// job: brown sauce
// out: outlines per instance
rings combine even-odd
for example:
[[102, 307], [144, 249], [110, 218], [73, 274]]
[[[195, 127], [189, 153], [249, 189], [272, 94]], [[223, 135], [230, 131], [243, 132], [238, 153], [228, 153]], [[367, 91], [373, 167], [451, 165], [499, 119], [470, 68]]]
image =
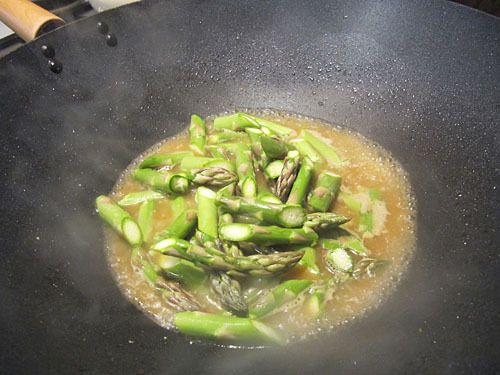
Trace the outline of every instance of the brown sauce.
[[[406, 174], [396, 161], [381, 147], [353, 132], [300, 116], [270, 113], [259, 113], [260, 116], [294, 129], [299, 133], [303, 129], [311, 130], [332, 145], [344, 159], [349, 158], [351, 162], [340, 171], [324, 163], [319, 169], [342, 174], [342, 189], [354, 193], [367, 188], [380, 188], [388, 212], [383, 232], [378, 236], [364, 239], [364, 244], [371, 252], [371, 257], [389, 261], [389, 265], [372, 277], [367, 277], [342, 285], [327, 304], [324, 315], [318, 320], [312, 320], [301, 312], [300, 299], [262, 320], [276, 327], [289, 340], [297, 340], [322, 331], [328, 331], [362, 316], [371, 309], [376, 307], [395, 289], [411, 258], [415, 242], [415, 204]], [[128, 244], [111, 230], [106, 230], [107, 252], [110, 268], [122, 292], [159, 325], [170, 329], [174, 328], [173, 319], [175, 312], [164, 302], [142, 275], [134, 272], [130, 263], [131, 250]], [[116, 202], [130, 192], [146, 190], [144, 186], [132, 179], [129, 174], [146, 157], [153, 154], [166, 154], [188, 150], [189, 137], [187, 130], [174, 137], [156, 145], [135, 160], [123, 174], [110, 195]], [[173, 220], [170, 199], [155, 200], [154, 232], [164, 230]], [[358, 216], [349, 209], [340, 198], [333, 205], [333, 211], [354, 218], [343, 227], [356, 232], [359, 224]], [[297, 267], [283, 278], [298, 278], [317, 279], [321, 277], [308, 271], [303, 267]], [[203, 302], [204, 308], [213, 312], [218, 310], [202, 292], [197, 295]], [[188, 207], [197, 207], [191, 194], [185, 194], [185, 200]], [[136, 218], [139, 205], [126, 207], [129, 213]], [[322, 260], [318, 255], [319, 269], [328, 275]], [[211, 122], [207, 120], [207, 127], [211, 128]]]

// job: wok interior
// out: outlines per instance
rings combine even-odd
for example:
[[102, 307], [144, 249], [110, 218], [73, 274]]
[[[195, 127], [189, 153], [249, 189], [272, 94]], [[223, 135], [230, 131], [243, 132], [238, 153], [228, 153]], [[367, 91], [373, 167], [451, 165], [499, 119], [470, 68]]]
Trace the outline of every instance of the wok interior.
[[[172, 1], [140, 3], [99, 15], [119, 37], [117, 47], [107, 47], [92, 18], [53, 32], [0, 60], [2, 134], [1, 143], [2, 176], [1, 222], [4, 233], [0, 240], [2, 263], [1, 282], [3, 333], [2, 351], [11, 372], [76, 372], [154, 372], [188, 369], [210, 373], [233, 372], [357, 370], [378, 372], [399, 371], [425, 372], [465, 367], [486, 369], [495, 364], [496, 341], [492, 340], [498, 294], [495, 290], [498, 234], [494, 224], [499, 219], [497, 186], [498, 171], [490, 167], [498, 158], [497, 118], [500, 30], [499, 21], [446, 3], [418, 3], [326, 2], [314, 7], [300, 1], [272, 3], [235, 2], [225, 4]], [[377, 310], [339, 332], [282, 349], [250, 350], [222, 348], [204, 343], [193, 343], [157, 326], [122, 297], [107, 268], [102, 246], [101, 225], [94, 211], [94, 196], [108, 191], [129, 160], [154, 143], [183, 129], [190, 113], [205, 115], [243, 108], [280, 108], [348, 126], [387, 148], [409, 172], [418, 202], [418, 250], [405, 279], [394, 295]], [[58, 76], [49, 71], [39, 51], [43, 43], [53, 44], [65, 70]]]

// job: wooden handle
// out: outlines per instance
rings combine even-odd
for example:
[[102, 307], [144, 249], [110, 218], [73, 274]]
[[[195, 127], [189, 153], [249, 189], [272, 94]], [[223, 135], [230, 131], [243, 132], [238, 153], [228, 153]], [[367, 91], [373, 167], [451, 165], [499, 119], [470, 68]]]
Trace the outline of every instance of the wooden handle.
[[0, 20], [6, 24], [10, 28], [23, 39], [28, 42], [36, 38], [43, 27], [53, 23], [60, 24], [65, 23], [62, 19], [28, 0], [0, 0]]

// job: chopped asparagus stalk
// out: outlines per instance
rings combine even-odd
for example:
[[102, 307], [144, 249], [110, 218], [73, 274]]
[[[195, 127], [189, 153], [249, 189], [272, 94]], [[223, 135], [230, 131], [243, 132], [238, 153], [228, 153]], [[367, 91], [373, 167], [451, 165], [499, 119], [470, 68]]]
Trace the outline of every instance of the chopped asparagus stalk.
[[240, 113], [235, 114], [226, 116], [217, 117], [214, 121], [214, 129], [219, 130], [231, 130], [235, 131], [239, 130], [243, 130], [248, 127], [256, 127], [248, 118], [244, 117], [244, 114]]
[[165, 255], [158, 253], [152, 253], [152, 261], [169, 277], [179, 281], [182, 285], [186, 285], [188, 287], [196, 287], [202, 285], [207, 278], [207, 273], [202, 268], [195, 265], [194, 263], [187, 260], [176, 257]]
[[240, 284], [239, 282], [223, 272], [216, 272], [211, 275], [211, 290], [218, 299], [221, 304], [232, 312], [238, 315], [247, 314], [248, 309], [244, 300]]
[[346, 250], [341, 247], [337, 247], [339, 248], [333, 249], [328, 251], [326, 255], [326, 261], [327, 265], [335, 270], [338, 270], [344, 272], [351, 272], [353, 269], [353, 262], [352, 258]]
[[310, 247], [305, 247], [305, 248], [300, 249], [304, 251], [304, 255], [301, 259], [298, 264], [302, 265], [308, 268], [310, 272], [314, 273], [315, 274], [319, 274], [319, 269], [316, 262], [316, 251], [314, 248]]
[[275, 179], [279, 177], [283, 168], [284, 164], [284, 160], [275, 160], [271, 162], [265, 167], [264, 172], [269, 178]]
[[282, 137], [289, 137], [295, 135], [296, 133], [294, 130], [282, 125], [254, 116], [247, 114], [241, 114], [243, 118], [247, 120], [254, 126], [263, 130], [264, 128], [268, 129]]
[[332, 173], [327, 172], [323, 172], [318, 178], [318, 180], [314, 189], [311, 193], [308, 200], [308, 205], [315, 211], [326, 212], [329, 208], [337, 193], [340, 187], [341, 181], [341, 177]]
[[243, 196], [250, 199], [255, 199], [257, 194], [257, 184], [256, 182], [252, 159], [252, 154], [249, 148], [246, 144], [241, 143], [236, 146], [235, 153], [237, 169], [237, 173], [239, 178], [239, 186]]
[[312, 177], [314, 170], [314, 165], [312, 161], [307, 156], [302, 159], [299, 171], [290, 191], [288, 199], [287, 204], [293, 204], [302, 205], [306, 196], [310, 181]]
[[197, 221], [197, 211], [192, 209], [187, 209], [177, 216], [177, 217], [172, 223], [166, 230], [159, 233], [155, 236], [155, 241], [159, 241], [166, 238], [173, 237], [177, 238], [182, 239], [186, 238], [196, 227]]
[[281, 172], [276, 184], [276, 196], [283, 202], [285, 201], [295, 180], [297, 176], [298, 168], [300, 161], [300, 155], [298, 151], [294, 150], [293, 151], [289, 151], [284, 161], [284, 164]]
[[210, 167], [206, 168], [202, 168], [196, 169], [191, 170], [190, 174], [191, 182], [201, 185], [224, 186], [229, 184], [238, 180], [238, 178], [236, 174], [224, 168], [216, 167]]
[[214, 158], [225, 159], [227, 160], [231, 158], [231, 154], [229, 150], [226, 149], [228, 148], [223, 147], [219, 144], [217, 145], [212, 145], [206, 146], [206, 147]]
[[300, 138], [300, 139], [291, 140], [292, 146], [293, 144], [300, 153], [302, 157], [306, 157], [306, 156], [314, 163], [319, 163], [323, 160], [321, 156], [314, 148], [311, 144], [304, 139]]
[[303, 255], [304, 251], [296, 251], [266, 254], [258, 254], [240, 257], [233, 257], [217, 249], [207, 247], [203, 247], [186, 241], [173, 238], [169, 238], [161, 241], [151, 246], [151, 250], [192, 261], [196, 264], [202, 265], [213, 270], [226, 271], [229, 275], [235, 272], [240, 275], [245, 274], [264, 277], [272, 276], [286, 271], [296, 265]]
[[243, 198], [233, 197], [222, 197], [217, 200], [217, 204], [232, 213], [247, 215], [254, 217], [261, 221], [292, 228], [295, 227], [301, 227], [306, 220], [306, 212], [301, 206], [295, 205], [290, 205], [276, 204], [252, 201]]
[[307, 220], [303, 225], [311, 228], [315, 230], [323, 230], [335, 228], [341, 225], [350, 221], [350, 218], [344, 216], [329, 212], [320, 212], [307, 215]]
[[258, 318], [263, 317], [284, 304], [293, 300], [314, 282], [310, 280], [289, 280], [280, 284], [262, 297], [249, 307], [249, 316], [253, 318]]
[[283, 228], [275, 226], [261, 226], [249, 224], [235, 223], [221, 226], [220, 231], [221, 238], [231, 241], [247, 241], [262, 245], [277, 245], [296, 244], [311, 245], [317, 242], [318, 236], [315, 231], [307, 227], [301, 228]]
[[100, 195], [96, 200], [96, 205], [100, 216], [115, 230], [119, 233], [133, 246], [141, 246], [143, 239], [141, 230], [139, 226], [126, 211], [125, 211], [117, 204], [108, 197]]
[[180, 196], [177, 196], [172, 202], [172, 216], [175, 217], [179, 216], [185, 209], [185, 204], [184, 197]]
[[121, 206], [126, 206], [135, 205], [147, 201], [151, 200], [162, 199], [166, 196], [156, 191], [150, 190], [145, 191], [129, 193], [117, 203]]
[[356, 238], [352, 238], [343, 242], [342, 246], [353, 250], [358, 254], [362, 256], [367, 256], [371, 253], [370, 252], [363, 244], [361, 240]]
[[196, 156], [188, 156], [184, 158], [183, 158], [180, 164], [180, 168], [183, 170], [188, 171], [194, 169], [202, 168], [207, 167], [207, 164], [216, 161], [225, 161], [222, 157], [221, 159], [215, 158]]
[[218, 190], [216, 195], [217, 199], [221, 199], [219, 198], [224, 197], [233, 196], [235, 191], [236, 185], [235, 183], [232, 183]]
[[191, 115], [191, 121], [189, 130], [190, 132], [190, 148], [195, 152], [202, 155], [205, 153], [206, 129], [204, 121], [200, 117], [196, 115]]
[[139, 181], [150, 186], [153, 190], [168, 194], [181, 194], [186, 192], [189, 188], [189, 180], [184, 174], [174, 174], [164, 171], [157, 171], [150, 169], [135, 169], [132, 176]]
[[148, 242], [151, 235], [152, 229], [152, 225], [154, 209], [154, 200], [148, 200], [143, 202], [139, 209], [138, 218], [138, 224], [141, 230], [143, 236], [143, 240]]
[[258, 201], [267, 203], [276, 204], [282, 204], [281, 200], [273, 194], [269, 192], [258, 193], [257, 199]]
[[204, 187], [198, 187], [196, 195], [196, 199], [198, 206], [198, 229], [202, 232], [214, 238], [218, 237], [218, 217], [216, 201], [216, 193], [209, 189]]
[[189, 156], [193, 156], [193, 152], [181, 152], [172, 154], [164, 155], [153, 155], [147, 158], [140, 164], [139, 168], [143, 169], [146, 168], [157, 168], [166, 167], [173, 168], [177, 164], [182, 161], [183, 158]]
[[262, 146], [260, 138], [263, 134], [262, 130], [255, 128], [245, 128], [246, 132], [251, 142], [252, 147], [252, 151], [255, 157], [253, 162], [256, 163], [260, 168], [262, 171], [266, 167], [270, 160], [270, 158], [266, 154], [262, 148]]
[[175, 315], [175, 323], [178, 329], [183, 333], [190, 335], [218, 339], [237, 341], [243, 341], [255, 343], [272, 343], [280, 345], [284, 345], [286, 342], [273, 328], [259, 321], [252, 319], [233, 316], [211, 314], [198, 311], [193, 312], [182, 312]]
[[325, 307], [325, 291], [324, 287], [319, 287], [314, 289], [306, 301], [305, 300], [304, 309], [308, 316], [313, 319], [317, 319], [321, 317], [324, 313]]
[[236, 169], [234, 163], [228, 160], [222, 159], [216, 159], [210, 161], [205, 164], [204, 163], [204, 168], [222, 168], [227, 170], [231, 172], [232, 173], [236, 173]]
[[309, 131], [305, 130], [303, 133], [303, 138], [313, 146], [328, 162], [339, 167], [342, 163], [342, 159], [338, 155], [335, 149], [331, 146], [324, 142], [319, 138], [315, 136]]
[[339, 197], [347, 206], [349, 208], [354, 211], [358, 213], [361, 211], [362, 206], [361, 202], [358, 201], [354, 199], [351, 195], [341, 192], [339, 192]]
[[284, 157], [288, 151], [288, 150], [282, 139], [276, 136], [272, 136], [262, 135], [260, 138], [260, 143], [261, 141], [262, 148], [266, 155], [273, 159], [280, 159]]
[[232, 131], [226, 131], [218, 133], [209, 136], [208, 139], [208, 143], [211, 144], [216, 144], [229, 141], [245, 138], [247, 135], [244, 133]]

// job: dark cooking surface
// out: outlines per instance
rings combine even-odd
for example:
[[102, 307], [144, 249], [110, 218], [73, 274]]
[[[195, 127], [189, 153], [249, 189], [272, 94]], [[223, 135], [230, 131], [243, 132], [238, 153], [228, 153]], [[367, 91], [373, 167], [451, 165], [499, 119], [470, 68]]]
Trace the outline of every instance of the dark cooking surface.
[[[374, 373], [489, 373], [500, 365], [499, 324], [499, 193], [500, 20], [450, 3], [435, 1], [325, 1], [314, 7], [303, 1], [206, 2], [176, 0], [133, 5], [92, 17], [49, 34], [0, 60], [0, 169], [2, 196], [0, 203], [0, 293], [1, 373], [18, 373], [189, 373], [334, 373], [341, 370]], [[93, 212], [94, 197], [110, 190], [118, 174], [136, 154], [185, 126], [191, 112], [203, 116], [240, 107], [270, 107], [307, 114], [351, 127], [390, 150], [409, 171], [418, 201], [418, 250], [399, 289], [380, 308], [337, 333], [284, 348], [260, 350], [234, 350], [194, 343], [158, 327], [121, 296], [106, 266], [101, 241], [101, 224]], [[53, 46], [64, 70], [56, 75], [49, 70], [39, 48], [47, 43]], [[115, 47], [108, 46], [95, 24], [104, 20], [119, 40]]]

